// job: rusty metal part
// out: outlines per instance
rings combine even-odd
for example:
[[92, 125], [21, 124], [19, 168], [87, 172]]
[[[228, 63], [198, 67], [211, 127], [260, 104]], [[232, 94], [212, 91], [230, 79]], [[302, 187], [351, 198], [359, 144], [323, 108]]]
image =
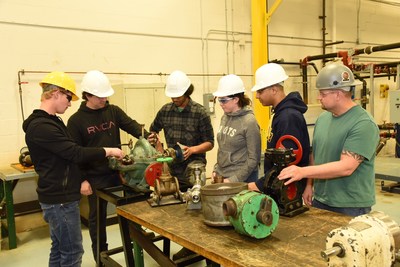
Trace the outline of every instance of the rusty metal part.
[[221, 183], [206, 185], [201, 188], [202, 206], [202, 210], [204, 218], [204, 223], [211, 226], [228, 226], [232, 224], [228, 221], [223, 212], [223, 203], [231, 197], [244, 190], [248, 188], [247, 183], [239, 182], [234, 183]]

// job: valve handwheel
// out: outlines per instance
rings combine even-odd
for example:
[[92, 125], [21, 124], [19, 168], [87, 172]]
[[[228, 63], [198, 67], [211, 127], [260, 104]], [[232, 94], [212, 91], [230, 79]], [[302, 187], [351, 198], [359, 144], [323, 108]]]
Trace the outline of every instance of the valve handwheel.
[[296, 159], [288, 165], [296, 165], [301, 161], [303, 152], [301, 144], [297, 138], [291, 135], [282, 135], [278, 140], [276, 144], [276, 148], [285, 148], [283, 144], [283, 141], [287, 140], [291, 140], [292, 141], [296, 144], [297, 148], [298, 149], [293, 149], [294, 154], [296, 155]]
[[144, 174], [147, 184], [153, 187], [154, 187], [155, 181], [157, 179], [161, 176], [162, 172], [162, 163], [158, 162], [147, 165], [149, 166], [145, 169], [145, 173]]

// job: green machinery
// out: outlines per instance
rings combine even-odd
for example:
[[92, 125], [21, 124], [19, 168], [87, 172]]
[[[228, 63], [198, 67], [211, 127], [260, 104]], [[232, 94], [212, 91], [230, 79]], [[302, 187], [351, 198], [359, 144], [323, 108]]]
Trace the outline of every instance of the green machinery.
[[145, 173], [155, 173], [160, 170], [153, 167], [148, 168], [150, 164], [157, 162], [157, 158], [163, 157], [163, 154], [159, 152], [144, 138], [140, 137], [133, 147], [132, 139], [128, 144], [129, 149], [130, 147], [130, 153], [121, 161], [113, 157], [109, 158], [109, 165], [111, 169], [118, 170], [121, 174], [125, 184], [130, 186], [139, 190], [149, 190], [149, 184], [146, 180]]
[[279, 210], [277, 205], [272, 198], [264, 194], [248, 190], [244, 190], [225, 201], [223, 204], [223, 209], [224, 215], [228, 217], [230, 222], [238, 233], [260, 239], [269, 236], [276, 229], [279, 219]]
[[179, 190], [179, 184], [176, 177], [171, 176], [168, 165], [169, 164], [174, 161], [183, 161], [183, 152], [179, 145], [164, 150], [164, 154], [158, 151], [144, 138], [140, 137], [133, 147], [132, 139], [128, 144], [130, 152], [122, 161], [113, 157], [109, 158], [109, 164], [110, 168], [119, 171], [124, 184], [129, 186], [134, 190], [138, 192], [150, 192], [150, 186], [154, 188], [151, 205], [161, 205], [168, 200], [167, 204], [171, 204], [171, 200], [164, 197], [167, 196], [172, 195], [173, 203], [183, 203], [182, 196]]

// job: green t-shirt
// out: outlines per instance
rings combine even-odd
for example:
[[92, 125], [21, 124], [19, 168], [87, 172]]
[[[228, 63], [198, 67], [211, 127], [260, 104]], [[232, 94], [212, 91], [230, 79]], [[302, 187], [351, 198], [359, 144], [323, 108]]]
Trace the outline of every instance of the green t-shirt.
[[379, 140], [379, 130], [371, 115], [358, 105], [353, 107], [345, 113], [338, 117], [334, 117], [331, 112], [324, 112], [317, 120], [313, 135], [313, 150], [314, 164], [317, 165], [340, 160], [342, 151], [344, 150], [356, 153], [366, 158], [353, 173], [349, 176], [330, 179], [314, 179], [314, 195], [315, 199], [327, 205], [334, 207], [370, 207], [375, 204], [375, 173], [374, 169], [375, 153]]

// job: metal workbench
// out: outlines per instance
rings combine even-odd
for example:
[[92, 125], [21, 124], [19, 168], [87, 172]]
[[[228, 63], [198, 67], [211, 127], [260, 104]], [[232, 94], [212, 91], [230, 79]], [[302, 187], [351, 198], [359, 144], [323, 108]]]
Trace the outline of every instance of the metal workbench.
[[5, 214], [7, 225], [6, 230], [8, 234], [9, 244], [9, 249], [13, 249], [17, 247], [14, 208], [13, 191], [19, 180], [24, 179], [36, 178], [37, 175], [33, 168], [26, 168], [20, 167], [19, 169], [17, 165], [12, 165], [13, 167], [0, 168], [0, 198], [1, 206], [4, 206], [6, 211]]

